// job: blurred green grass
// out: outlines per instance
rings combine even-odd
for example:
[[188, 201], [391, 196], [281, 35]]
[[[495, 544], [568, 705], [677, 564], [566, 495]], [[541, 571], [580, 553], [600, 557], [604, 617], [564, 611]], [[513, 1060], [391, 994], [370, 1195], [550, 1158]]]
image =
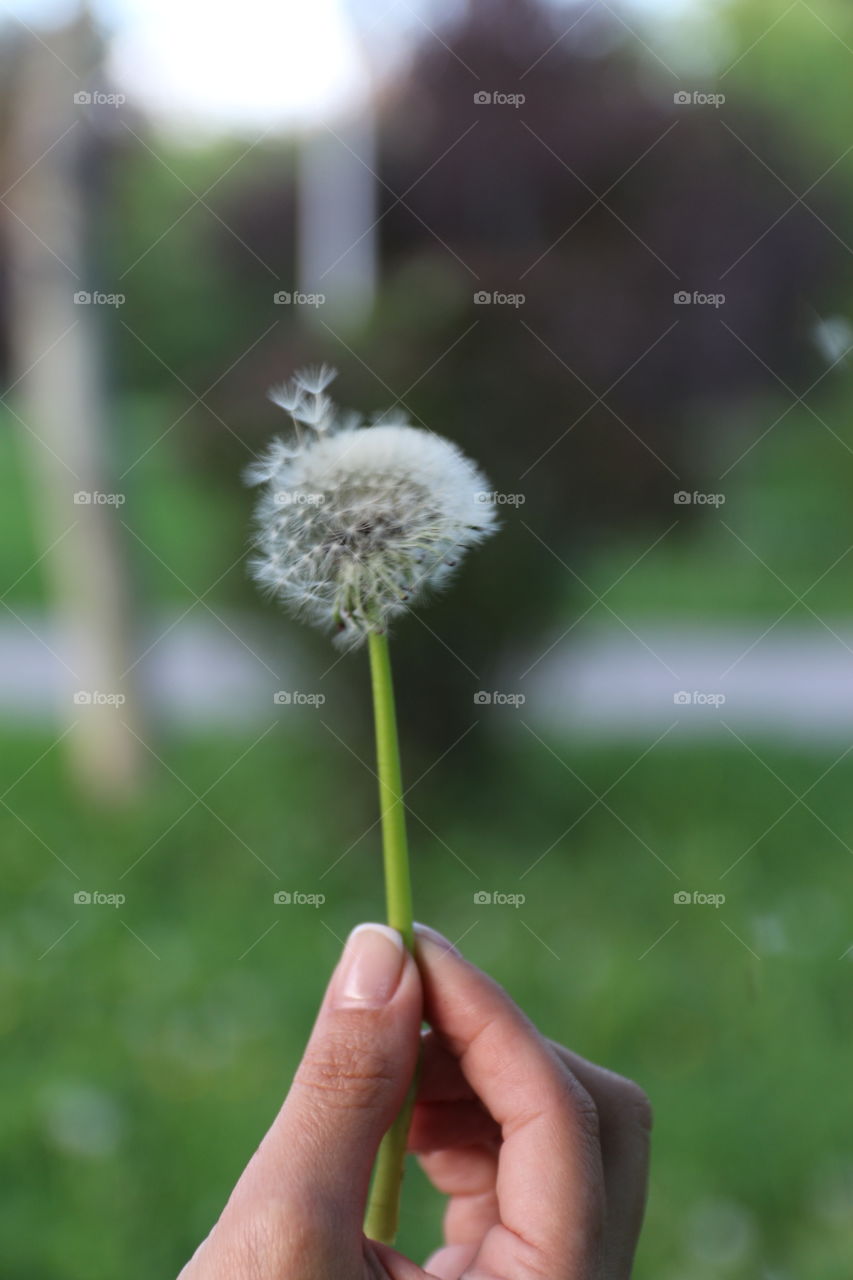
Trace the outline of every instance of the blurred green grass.
[[[782, 781], [801, 794], [830, 766], [832, 755], [761, 750], [770, 771], [744, 750], [666, 741], [635, 764], [641, 748], [601, 749], [549, 740], [551, 750], [599, 795], [623, 774], [600, 806], [555, 756], [531, 738], [507, 745], [502, 775], [484, 795], [446, 790], [447, 761], [414, 789], [411, 823], [417, 910], [505, 984], [548, 1034], [642, 1082], [657, 1107], [652, 1196], [637, 1276], [642, 1280], [749, 1280], [769, 1274], [847, 1280], [853, 1239], [850, 1209], [853, 1103], [848, 1087], [850, 963], [839, 959], [851, 944], [848, 767], [841, 762], [809, 793], [806, 806], [794, 804]], [[157, 742], [148, 798], [135, 812], [105, 817], [74, 800], [48, 738], [9, 736], [0, 741], [3, 774], [10, 781], [37, 762], [5, 797], [6, 892], [3, 897], [0, 1146], [5, 1192], [0, 1212], [7, 1280], [111, 1280], [173, 1275], [202, 1237], [284, 1095], [340, 944], [351, 925], [382, 912], [376, 829], [372, 778], [306, 711], [296, 732], [271, 731], [262, 741], [176, 738]], [[440, 1205], [416, 1175], [407, 1184], [401, 1244], [419, 1259], [435, 1245]], [[326, 894], [323, 907], [274, 905], [276, 888]], [[74, 905], [80, 889], [126, 893], [122, 907]], [[727, 894], [723, 908], [673, 903], [680, 890]], [[526, 894], [523, 907], [476, 905], [477, 890]]]

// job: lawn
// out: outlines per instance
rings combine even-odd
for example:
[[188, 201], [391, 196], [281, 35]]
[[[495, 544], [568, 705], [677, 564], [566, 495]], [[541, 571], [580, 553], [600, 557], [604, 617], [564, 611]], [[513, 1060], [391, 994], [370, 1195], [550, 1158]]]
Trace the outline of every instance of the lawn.
[[[500, 979], [549, 1034], [643, 1082], [657, 1109], [653, 1185], [638, 1280], [755, 1280], [757, 1276], [847, 1280], [853, 1245], [853, 1101], [849, 1089], [850, 966], [841, 956], [851, 945], [848, 763], [842, 760], [798, 804], [794, 799], [829, 769], [834, 757], [761, 750], [762, 763], [740, 748], [665, 742], [638, 762], [640, 747], [591, 751], [551, 740], [552, 754], [528, 736], [508, 744], [490, 787], [460, 801], [446, 799], [446, 761], [412, 792], [411, 826], [418, 911]], [[287, 736], [277, 727], [262, 740], [160, 740], [146, 801], [133, 812], [106, 816], [88, 811], [68, 793], [59, 748], [39, 760], [50, 740], [7, 736], [0, 746], [3, 774], [10, 781], [39, 761], [7, 794], [2, 818], [7, 880], [2, 939], [2, 1233], [7, 1280], [129, 1280], [173, 1275], [207, 1228], [287, 1088], [324, 985], [348, 928], [380, 911], [379, 859], [375, 817], [370, 774], [306, 715], [303, 733]], [[401, 1244], [419, 1258], [432, 1248], [438, 1231], [438, 1203], [416, 1175], [407, 1182]], [[477, 905], [474, 893], [524, 893], [522, 906]], [[675, 892], [726, 894], [723, 906], [674, 903]], [[281, 891], [326, 895], [322, 906], [274, 904]], [[123, 905], [74, 904], [80, 890], [126, 896]], [[598, 794], [617, 783], [599, 805], [578, 779]]]

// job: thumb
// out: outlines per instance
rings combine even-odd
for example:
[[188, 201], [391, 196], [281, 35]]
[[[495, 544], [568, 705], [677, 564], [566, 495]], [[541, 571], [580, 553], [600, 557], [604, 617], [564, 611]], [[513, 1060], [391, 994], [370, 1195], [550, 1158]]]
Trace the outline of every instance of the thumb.
[[416, 1065], [422, 1009], [422, 990], [417, 968], [398, 931], [380, 924], [363, 924], [352, 932], [330, 983], [308, 1045], [283, 1108], [255, 1158], [269, 1174], [274, 1171], [278, 1184], [293, 1205], [309, 1203], [340, 1230], [360, 1236], [371, 1170], [381, 1138], [402, 1105]]

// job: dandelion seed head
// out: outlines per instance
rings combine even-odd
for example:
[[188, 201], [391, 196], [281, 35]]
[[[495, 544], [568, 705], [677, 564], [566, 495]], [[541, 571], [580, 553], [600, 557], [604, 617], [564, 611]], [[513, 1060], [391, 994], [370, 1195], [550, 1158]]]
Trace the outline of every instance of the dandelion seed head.
[[265, 456], [247, 470], [248, 483], [263, 486], [256, 510], [255, 554], [249, 566], [255, 579], [293, 613], [334, 633], [343, 646], [358, 645], [370, 631], [385, 631], [392, 620], [447, 583], [463, 553], [493, 533], [497, 523], [486, 480], [478, 468], [452, 442], [410, 424], [397, 413], [380, 415], [368, 426], [355, 413], [340, 411], [326, 392], [335, 372], [325, 366], [298, 374], [291, 383], [272, 392], [271, 398], [290, 413], [296, 434], [293, 441], [274, 440]]

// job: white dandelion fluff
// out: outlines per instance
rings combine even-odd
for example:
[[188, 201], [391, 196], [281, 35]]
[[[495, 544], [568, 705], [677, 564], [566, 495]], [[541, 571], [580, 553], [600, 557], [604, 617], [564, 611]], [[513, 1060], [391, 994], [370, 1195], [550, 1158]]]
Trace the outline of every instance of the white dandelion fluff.
[[292, 440], [274, 439], [265, 456], [247, 470], [247, 482], [264, 487], [256, 509], [255, 554], [249, 565], [255, 580], [295, 614], [336, 633], [343, 645], [358, 645], [370, 631], [384, 632], [391, 620], [446, 583], [465, 551], [493, 532], [497, 522], [488, 483], [478, 468], [451, 442], [395, 416], [365, 426], [359, 415], [340, 411], [326, 392], [335, 372], [324, 366], [297, 374], [291, 382], [270, 392], [271, 399], [289, 413], [295, 427]]

